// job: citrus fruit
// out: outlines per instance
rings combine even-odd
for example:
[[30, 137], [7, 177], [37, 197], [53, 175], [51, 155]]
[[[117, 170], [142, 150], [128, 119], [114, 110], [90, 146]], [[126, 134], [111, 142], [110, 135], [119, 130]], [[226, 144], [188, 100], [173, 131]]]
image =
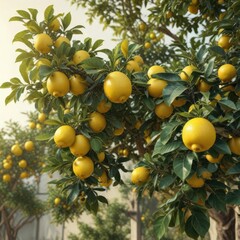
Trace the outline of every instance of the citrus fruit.
[[155, 110], [155, 114], [156, 114], [158, 118], [163, 119], [170, 117], [173, 112], [173, 107], [171, 105], [169, 106], [165, 103], [163, 102], [161, 103], [157, 105], [156, 104]]
[[219, 163], [221, 160], [223, 158], [224, 154], [220, 154], [216, 157], [211, 156], [213, 155], [207, 154], [205, 157], [209, 162], [214, 163]]
[[233, 137], [229, 140], [228, 144], [230, 148], [231, 152], [237, 155], [240, 155], [240, 137]]
[[166, 14], [166, 18], [169, 19], [173, 17], [173, 12], [171, 11], [167, 11]]
[[199, 91], [204, 92], [206, 92], [210, 90], [211, 86], [212, 85], [210, 85], [203, 80], [201, 79], [198, 83], [197, 87]]
[[137, 62], [139, 66], [142, 66], [144, 63], [143, 58], [139, 55], [135, 55], [133, 58], [134, 61]]
[[183, 98], [176, 98], [172, 103], [173, 107], [180, 107], [186, 104], [187, 100]]
[[76, 96], [83, 94], [87, 88], [87, 83], [80, 75], [76, 74], [72, 76], [71, 76], [69, 80], [70, 80], [70, 91]]
[[154, 66], [151, 66], [148, 70], [147, 74], [149, 78], [150, 78], [154, 77], [152, 75], [159, 73], [164, 73], [165, 71], [165, 70], [162, 66], [156, 65], [152, 65]]
[[3, 164], [3, 168], [6, 169], [11, 169], [12, 168], [12, 164], [10, 162], [6, 162]]
[[141, 31], [145, 31], [147, 27], [145, 23], [143, 22], [141, 22], [138, 27], [139, 27], [140, 32]]
[[56, 32], [60, 29], [60, 21], [56, 18], [50, 22], [49, 25], [49, 29]]
[[145, 42], [144, 45], [145, 48], [147, 49], [151, 48], [151, 43], [149, 42]]
[[179, 76], [180, 76], [180, 78], [184, 81], [188, 81], [192, 73], [196, 68], [195, 66], [191, 65], [184, 67]]
[[98, 162], [103, 162], [105, 158], [105, 153], [103, 152], [99, 152], [98, 154], [97, 152]]
[[200, 176], [199, 178], [195, 172], [190, 178], [186, 179], [186, 181], [188, 184], [189, 185], [193, 188], [200, 188], [204, 186], [205, 180], [202, 178]]
[[33, 151], [34, 147], [34, 145], [33, 141], [26, 141], [24, 145], [24, 149], [28, 152], [29, 152]]
[[100, 101], [97, 106], [97, 111], [100, 113], [104, 113], [108, 112], [111, 108], [112, 107], [112, 103], [104, 99]]
[[212, 173], [206, 170], [204, 170], [203, 172], [202, 170], [201, 176], [202, 178], [207, 179], [211, 179], [212, 175]]
[[89, 122], [89, 126], [92, 130], [94, 132], [99, 133], [97, 132], [102, 132], [105, 128], [107, 123], [106, 122], [105, 116], [104, 115], [100, 113], [95, 111], [96, 112], [92, 112], [89, 117], [90, 118]]
[[70, 147], [74, 142], [76, 137], [75, 135], [75, 131], [71, 126], [67, 125], [62, 125], [64, 126], [61, 126], [55, 131], [54, 136], [54, 141], [57, 146], [57, 147], [61, 148]]
[[23, 159], [19, 161], [18, 164], [20, 168], [26, 168], [27, 166], [27, 161]]
[[74, 143], [69, 147], [70, 150], [73, 155], [77, 157], [79, 156], [83, 156], [87, 154], [89, 152], [90, 148], [90, 142], [88, 138], [81, 134], [77, 134], [79, 135], [76, 135]]
[[53, 46], [53, 41], [49, 35], [45, 33], [39, 33], [41, 34], [37, 34], [34, 39], [34, 47], [38, 52], [43, 53], [45, 54], [50, 52], [51, 50], [52, 44]]
[[80, 63], [86, 59], [90, 58], [90, 56], [88, 52], [84, 50], [78, 50], [73, 56], [73, 61], [75, 65], [79, 64]]
[[57, 196], [54, 200], [54, 204], [57, 205], [59, 205], [61, 201], [62, 200], [58, 197]]
[[147, 83], [149, 86], [147, 87], [148, 93], [151, 96], [155, 98], [157, 98], [162, 97], [163, 89], [167, 86], [167, 82], [163, 80], [161, 80], [154, 78], [150, 78], [152, 79], [149, 79]]
[[36, 125], [34, 122], [29, 122], [28, 126], [29, 126], [30, 129], [35, 129]]
[[98, 178], [99, 183], [101, 186], [108, 187], [112, 184], [112, 179], [110, 179], [107, 175], [106, 171], [103, 171], [102, 175]]
[[11, 147], [11, 152], [16, 156], [21, 156], [23, 152], [20, 146], [18, 145], [20, 144], [16, 144]]
[[218, 41], [218, 46], [219, 46], [224, 49], [228, 50], [231, 46], [232, 45], [230, 39], [231, 41], [231, 37], [227, 35], [224, 35], [220, 37]]
[[9, 174], [5, 174], [2, 176], [3, 182], [10, 182], [11, 180], [11, 175]]
[[24, 179], [29, 177], [29, 173], [25, 171], [23, 172], [21, 172], [20, 175], [20, 179]]
[[194, 5], [192, 4], [188, 6], [188, 12], [190, 12], [192, 14], [197, 14], [199, 9], [197, 5]]
[[115, 135], [113, 136], [118, 136], [122, 135], [124, 131], [124, 127], [122, 127], [114, 129], [113, 134]]
[[149, 169], [146, 169], [148, 168], [141, 166], [143, 167], [138, 167], [133, 170], [131, 174], [131, 182], [137, 185], [142, 185], [140, 184], [146, 183], [149, 177], [150, 173]]
[[137, 62], [133, 60], [131, 60], [127, 62], [126, 69], [130, 72], [140, 72], [141, 70], [141, 68]]
[[77, 158], [76, 158], [73, 163], [73, 171], [76, 176], [82, 180], [87, 178], [91, 176], [94, 170], [94, 164], [90, 157], [85, 156], [81, 156]]
[[103, 89], [106, 96], [109, 100], [110, 101], [114, 103], [123, 103], [127, 101], [130, 96], [132, 92], [132, 85], [130, 79], [123, 73], [118, 71], [114, 71], [114, 72], [109, 73], [106, 77], [104, 81]]
[[182, 130], [182, 139], [185, 146], [189, 149], [195, 152], [202, 152], [207, 150], [211, 148], [215, 142], [216, 138], [216, 131], [214, 127], [211, 122], [204, 118], [197, 117], [190, 120], [186, 122]]
[[38, 116], [38, 120], [41, 124], [42, 123], [46, 120], [46, 114], [44, 113], [39, 113]]
[[218, 78], [223, 82], [228, 82], [232, 80], [237, 74], [236, 67], [231, 64], [225, 64], [221, 66], [218, 70]]
[[121, 51], [124, 57], [127, 58], [128, 52], [128, 40], [126, 39], [124, 39], [121, 43], [120, 45]]
[[70, 41], [67, 37], [63, 36], [61, 36], [57, 38], [54, 44], [55, 47], [58, 48], [63, 44], [61, 43], [65, 43], [69, 45], [70, 45]]
[[50, 60], [49, 60], [46, 58], [41, 58], [36, 62], [36, 66], [39, 70], [40, 66], [45, 66], [43, 65], [47, 66], [51, 66], [51, 64]]
[[55, 72], [51, 74], [49, 78], [47, 80], [47, 89], [49, 93], [55, 97], [61, 97], [65, 95], [69, 92], [70, 88], [70, 82], [67, 76], [63, 73], [59, 71], [55, 71]]

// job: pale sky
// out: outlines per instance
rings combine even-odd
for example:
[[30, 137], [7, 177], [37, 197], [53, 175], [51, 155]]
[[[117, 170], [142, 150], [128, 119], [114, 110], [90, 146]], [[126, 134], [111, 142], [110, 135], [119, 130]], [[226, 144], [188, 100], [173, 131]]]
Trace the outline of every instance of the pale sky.
[[[23, 45], [11, 44], [15, 34], [24, 29], [20, 22], [9, 22], [9, 19], [13, 16], [17, 15], [16, 10], [27, 10], [27, 8], [36, 8], [39, 12], [39, 17], [42, 15], [45, 8], [50, 5], [54, 5], [55, 13], [64, 13], [71, 12], [72, 16], [72, 21], [71, 26], [79, 25], [84, 25], [86, 29], [83, 29], [83, 35], [79, 35], [79, 38], [83, 39], [86, 37], [90, 37], [94, 40], [103, 39], [104, 43], [103, 47], [112, 49], [116, 43], [111, 42], [112, 36], [111, 30], [103, 31], [101, 25], [97, 21], [92, 25], [87, 24], [85, 15], [83, 10], [70, 5], [70, 0], [6, 0], [0, 0], [0, 51], [1, 55], [0, 62], [0, 69], [1, 73], [0, 84], [11, 79], [11, 78], [20, 76], [18, 72], [18, 64], [15, 63], [15, 59], [17, 55], [14, 51], [19, 47], [24, 47]], [[10, 89], [0, 89], [0, 128], [4, 127], [4, 122], [11, 119], [19, 122], [24, 125], [27, 125], [27, 118], [20, 112], [28, 112], [35, 109], [26, 102], [11, 103], [6, 106], [5, 101], [6, 96], [10, 94]]]

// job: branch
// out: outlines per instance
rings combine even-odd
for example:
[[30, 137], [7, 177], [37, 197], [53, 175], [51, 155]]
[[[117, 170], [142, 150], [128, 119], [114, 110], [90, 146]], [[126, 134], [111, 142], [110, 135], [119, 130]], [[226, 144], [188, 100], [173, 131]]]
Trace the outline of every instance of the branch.
[[178, 39], [177, 35], [173, 34], [166, 26], [159, 26], [158, 29], [160, 31], [167, 35], [173, 39], [178, 42], [181, 42], [179, 38]]
[[28, 223], [31, 223], [35, 218], [35, 216], [32, 216], [28, 217], [24, 217], [20, 219], [14, 228], [15, 232], [19, 232], [17, 231], [23, 226]]

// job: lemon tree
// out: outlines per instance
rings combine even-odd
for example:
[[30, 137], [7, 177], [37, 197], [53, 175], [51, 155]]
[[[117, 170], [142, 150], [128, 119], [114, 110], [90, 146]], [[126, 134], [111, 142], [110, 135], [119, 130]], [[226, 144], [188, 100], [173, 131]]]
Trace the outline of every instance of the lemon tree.
[[[4, 102], [17, 101], [24, 92], [27, 100], [34, 102], [38, 111], [50, 116], [44, 123], [49, 126], [48, 130], [38, 137], [54, 149], [55, 154], [49, 156], [45, 170], [51, 173], [56, 171], [60, 172], [60, 179], [51, 181], [66, 193], [68, 203], [79, 201], [84, 194], [85, 207], [94, 212], [98, 210], [99, 202], [107, 203], [107, 199], [101, 195], [101, 191], [123, 183], [122, 172], [132, 172], [132, 185], [136, 185], [139, 198], [147, 190], [150, 197], [154, 194], [163, 195], [161, 202], [152, 222], [158, 239], [163, 237], [169, 226], [178, 226], [191, 238], [205, 237], [209, 229], [211, 216], [224, 225], [229, 217], [234, 217], [234, 208], [238, 208], [240, 192], [237, 187], [239, 183], [239, 77], [239, 1], [170, 1], [163, 1], [155, 3], [145, 1], [115, 2], [105, 3], [103, 8], [102, 1], [74, 1], [81, 5], [89, 7], [88, 14], [90, 20], [100, 15], [103, 23], [110, 26], [122, 39], [113, 50], [101, 49], [102, 40], [81, 39], [81, 26], [71, 27], [71, 13], [55, 14], [52, 5], [44, 11], [44, 19], [38, 21], [37, 10], [31, 9], [18, 11], [18, 15], [10, 20], [22, 22], [25, 28], [14, 37], [14, 41], [22, 42], [28, 50], [20, 50], [16, 60], [20, 65], [21, 79], [15, 78], [2, 84], [1, 88], [11, 88], [11, 92]], [[83, 135], [91, 145], [85, 144], [78, 155], [71, 151], [78, 135]], [[71, 90], [71, 78], [78, 76], [79, 94]], [[235, 232], [228, 232], [221, 226], [220, 236], [234, 236]], [[49, 23], [56, 19], [60, 22], [60, 27], [54, 30]], [[45, 34], [43, 40], [37, 44], [33, 41], [40, 34]], [[171, 27], [178, 27], [177, 31], [171, 31]], [[66, 126], [69, 131], [59, 131]], [[135, 165], [128, 168], [128, 161]]]
[[13, 121], [9, 121], [4, 128], [1, 128], [0, 137], [1, 142], [0, 155], [0, 192], [1, 196], [0, 205], [1, 206], [0, 211], [1, 220], [0, 229], [0, 239], [17, 239], [18, 233], [21, 228], [35, 219], [43, 215], [47, 210], [46, 204], [36, 196], [37, 192], [36, 186], [38, 186], [41, 176], [45, 157], [41, 154], [46, 150], [44, 144], [37, 142], [35, 138], [38, 132], [31, 129], [27, 126], [24, 127]]

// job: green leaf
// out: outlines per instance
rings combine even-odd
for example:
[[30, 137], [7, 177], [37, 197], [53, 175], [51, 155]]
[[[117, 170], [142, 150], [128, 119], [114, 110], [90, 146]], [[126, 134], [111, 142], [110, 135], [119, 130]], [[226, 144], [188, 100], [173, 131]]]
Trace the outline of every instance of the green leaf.
[[6, 105], [15, 99], [15, 96], [18, 90], [19, 89], [13, 89], [15, 90], [11, 90], [13, 91], [6, 97], [5, 102]]
[[224, 108], [229, 108], [230, 109], [237, 110], [237, 108], [234, 102], [230, 100], [226, 99], [223, 99], [218, 102], [220, 105], [220, 106], [224, 106]]
[[37, 16], [38, 12], [38, 10], [36, 9], [30, 8], [28, 9], [32, 16], [32, 19], [36, 21]]
[[169, 153], [176, 150], [181, 146], [182, 146], [182, 141], [176, 141], [168, 143], [164, 145], [163, 143], [158, 140], [155, 145], [154, 147], [153, 156], [159, 155], [157, 154], [163, 155], [167, 153]]
[[23, 10], [17, 10], [17, 13], [21, 16], [27, 19], [30, 19], [31, 17], [29, 13], [27, 11]]
[[224, 212], [226, 211], [226, 207], [225, 198], [226, 195], [224, 190], [218, 190], [216, 191], [211, 193], [208, 198], [207, 201], [208, 204], [212, 207], [218, 211], [222, 211]]
[[46, 77], [50, 76], [54, 71], [55, 70], [51, 67], [45, 65], [41, 65], [39, 69], [39, 73], [40, 79], [44, 79]]
[[151, 111], [153, 111], [155, 107], [155, 103], [152, 98], [150, 98], [144, 97], [142, 100], [144, 105]]
[[179, 122], [175, 121], [177, 122], [173, 122], [169, 123], [169, 122], [163, 127], [160, 135], [160, 140], [158, 140], [162, 142], [162, 144], [166, 144], [171, 138], [178, 126], [181, 125], [181, 122], [177, 121]]
[[62, 125], [62, 122], [58, 120], [54, 119], [48, 119], [44, 121], [44, 124], [49, 125]]
[[93, 45], [91, 50], [94, 51], [95, 50], [103, 44], [104, 40], [98, 39], [100, 40], [95, 41]]
[[155, 78], [167, 81], [167, 82], [171, 82], [175, 83], [178, 82], [182, 82], [182, 81], [179, 75], [174, 73], [159, 73], [157, 74], [153, 74], [152, 77]]
[[231, 167], [227, 170], [226, 175], [230, 175], [239, 174], [240, 172], [240, 163], [236, 163], [235, 165]]
[[48, 22], [50, 18], [51, 19], [53, 17], [54, 11], [53, 5], [50, 5], [45, 9], [44, 14], [44, 18], [46, 22]]
[[168, 215], [158, 217], [154, 222], [154, 230], [157, 236], [157, 239], [161, 239], [167, 231], [168, 230], [168, 226], [170, 222], [171, 218], [171, 217], [168, 213]]
[[62, 22], [64, 30], [66, 30], [69, 25], [70, 25], [71, 21], [71, 14], [69, 13], [68, 12], [62, 20]]
[[188, 87], [183, 84], [177, 83], [173, 84], [168, 84], [163, 90], [163, 98], [167, 105], [170, 105], [174, 100], [176, 98], [181, 95], [184, 91], [188, 89]]
[[36, 140], [39, 141], [43, 141], [50, 140], [53, 136], [53, 134], [51, 133], [43, 133], [45, 134], [41, 134], [35, 137]]
[[103, 69], [104, 67], [104, 62], [101, 58], [97, 57], [91, 57], [93, 58], [89, 58], [83, 61], [81, 65], [85, 70], [85, 68], [88, 69]]
[[98, 201], [99, 201], [103, 203], [108, 204], [108, 200], [103, 196], [97, 196]]
[[188, 237], [189, 236], [191, 238], [196, 239], [200, 236], [199, 235], [195, 230], [193, 226], [191, 221], [192, 217], [193, 216], [190, 216], [187, 221], [185, 225], [185, 231]]
[[202, 209], [198, 208], [193, 208], [192, 213], [191, 219], [192, 225], [196, 232], [202, 237], [204, 237], [207, 233], [209, 229], [210, 225], [209, 217], [207, 216], [206, 215]]
[[25, 61], [23, 61], [20, 66], [19, 69], [20, 72], [23, 79], [26, 83], [29, 83], [28, 73], [26, 63], [25, 65]]
[[67, 198], [67, 202], [68, 204], [73, 202], [78, 198], [80, 191], [79, 184], [77, 183], [75, 184], [74, 184], [72, 188], [70, 193]]
[[159, 188], [164, 189], [165, 189], [171, 185], [175, 180], [175, 179], [176, 178], [171, 175], [166, 175], [160, 179]]
[[227, 193], [226, 198], [226, 202], [227, 204], [236, 205], [240, 205], [240, 190], [232, 190], [232, 191]]
[[209, 49], [216, 53], [220, 55], [224, 58], [226, 54], [223, 48], [222, 48], [218, 46], [214, 46]]
[[35, 34], [40, 33], [44, 30], [35, 22], [37, 21], [31, 20], [29, 21], [28, 22], [24, 24], [30, 32]]
[[90, 143], [92, 149], [96, 152], [100, 152], [102, 148], [102, 141], [98, 138], [91, 138]]
[[204, 76], [207, 78], [212, 74], [214, 66], [215, 61], [215, 57], [210, 60], [209, 61], [207, 64], [207, 66], [205, 68]]
[[4, 82], [0, 87], [1, 88], [10, 88], [12, 85], [12, 83], [10, 82]]
[[196, 54], [196, 56], [197, 60], [201, 63], [205, 61], [204, 60], [208, 52], [208, 50], [205, 45], [202, 45]]
[[190, 174], [193, 160], [193, 157], [185, 157], [187, 158], [179, 159], [180, 158], [174, 159], [173, 164], [173, 168], [174, 172], [177, 176], [181, 178], [182, 182], [183, 181], [187, 178], [187, 176]]
[[11, 17], [9, 21], [19, 21], [23, 22], [23, 18], [18, 16], [13, 16], [15, 17]]
[[219, 138], [217, 138], [212, 148], [213, 149], [217, 151], [219, 153], [223, 153], [231, 155], [231, 151], [226, 141], [223, 140]]

